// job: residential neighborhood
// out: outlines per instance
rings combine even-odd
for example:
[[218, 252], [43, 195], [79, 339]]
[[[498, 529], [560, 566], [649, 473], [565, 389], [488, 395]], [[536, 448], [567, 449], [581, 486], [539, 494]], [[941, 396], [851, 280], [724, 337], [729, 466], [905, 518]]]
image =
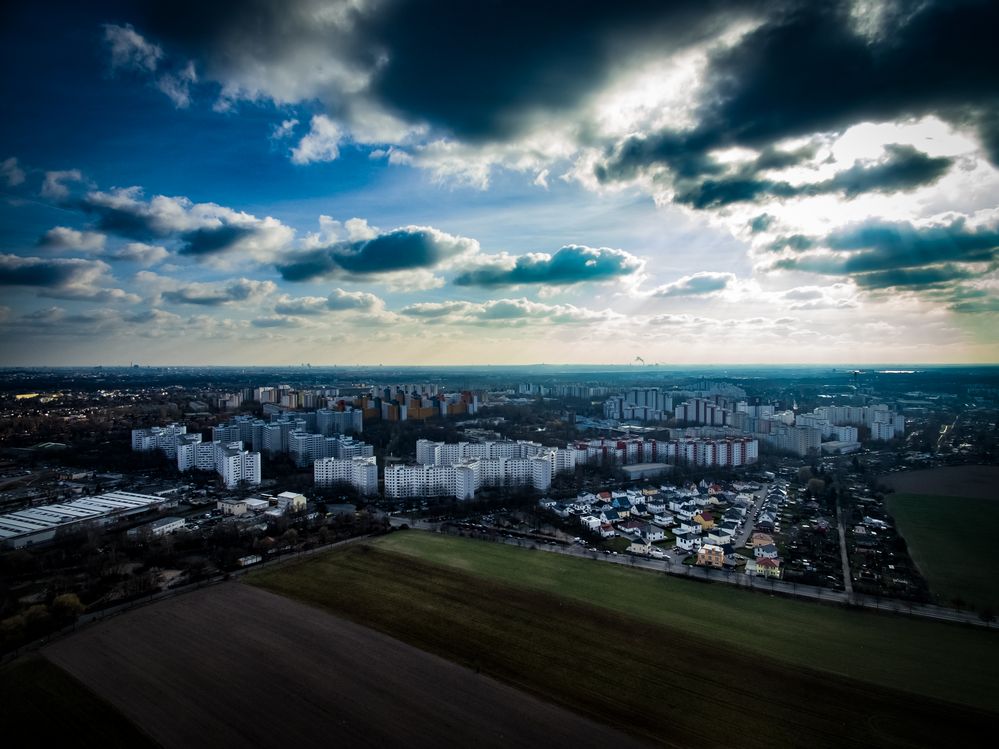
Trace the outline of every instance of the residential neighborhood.
[[788, 499], [788, 481], [771, 476], [769, 480], [714, 482], [708, 480], [593, 493], [583, 493], [568, 501], [542, 499], [538, 504], [561, 519], [579, 525], [583, 545], [588, 543], [584, 538], [590, 535], [609, 553], [621, 552], [683, 564], [722, 569], [768, 578], [781, 578], [781, 559], [772, 534], [780, 532], [780, 511]]

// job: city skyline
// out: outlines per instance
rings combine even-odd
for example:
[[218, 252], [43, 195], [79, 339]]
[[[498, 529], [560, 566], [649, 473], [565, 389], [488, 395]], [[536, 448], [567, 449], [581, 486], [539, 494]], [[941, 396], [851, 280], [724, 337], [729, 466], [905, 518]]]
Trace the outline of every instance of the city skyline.
[[0, 129], [0, 365], [320, 365], [629, 364], [971, 364], [999, 362], [999, 172], [999, 57], [990, 38], [999, 10], [991, 3], [631, 3], [624, 7], [568, 5], [295, 1], [279, 3], [60, 4], [18, 8], [4, 14], [1, 93], [11, 112]]

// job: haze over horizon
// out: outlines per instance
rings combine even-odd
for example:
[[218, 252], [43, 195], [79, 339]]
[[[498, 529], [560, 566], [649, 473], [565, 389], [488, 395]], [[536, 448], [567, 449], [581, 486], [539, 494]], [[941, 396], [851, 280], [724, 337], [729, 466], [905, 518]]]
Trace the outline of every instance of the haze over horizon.
[[999, 4], [981, 2], [635, 2], [626, 4], [258, 0], [247, 2], [47, 3], [4, 11], [0, 95], [8, 105], [0, 135], [0, 365], [344, 365], [665, 364], [669, 366], [999, 363], [999, 51], [994, 42]]

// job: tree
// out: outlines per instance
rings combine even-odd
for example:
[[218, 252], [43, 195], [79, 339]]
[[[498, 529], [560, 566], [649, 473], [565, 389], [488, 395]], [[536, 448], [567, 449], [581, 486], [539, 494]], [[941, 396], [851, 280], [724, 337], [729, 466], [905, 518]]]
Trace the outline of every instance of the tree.
[[48, 608], [42, 604], [36, 604], [28, 608], [24, 613], [24, 617], [27, 635], [31, 638], [35, 638], [48, 631], [51, 623], [51, 617]]
[[51, 607], [53, 615], [59, 620], [69, 622], [74, 621], [84, 612], [86, 607], [82, 604], [77, 595], [73, 593], [66, 593], [55, 597]]
[[807, 491], [814, 497], [820, 496], [824, 490], [826, 485], [824, 480], [819, 478], [811, 478], [807, 484]]
[[3, 619], [0, 623], [0, 641], [6, 646], [13, 646], [20, 643], [23, 640], [27, 624], [24, 615], [19, 614], [14, 616]]

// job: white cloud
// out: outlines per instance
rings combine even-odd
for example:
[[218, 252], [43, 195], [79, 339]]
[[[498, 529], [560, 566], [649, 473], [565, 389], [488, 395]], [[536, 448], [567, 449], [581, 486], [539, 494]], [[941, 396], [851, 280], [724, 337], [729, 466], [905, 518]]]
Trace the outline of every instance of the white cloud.
[[0, 163], [0, 175], [8, 187], [14, 187], [22, 184], [25, 180], [25, 173], [18, 165], [18, 160], [14, 157], [10, 157]]
[[156, 81], [157, 88], [169, 98], [177, 108], [187, 108], [190, 104], [190, 86], [198, 80], [196, 69], [193, 61], [189, 61], [181, 70], [175, 73], [165, 73], [159, 76]]
[[79, 169], [70, 169], [72, 170], [52, 171], [46, 172], [41, 191], [41, 196], [51, 200], [62, 200], [69, 196], [69, 189], [66, 184], [69, 182], [79, 182], [83, 181], [83, 176]]
[[84, 199], [85, 210], [98, 215], [98, 225], [106, 230], [127, 236], [171, 238], [182, 242], [177, 253], [218, 265], [225, 265], [245, 257], [262, 262], [270, 262], [281, 251], [287, 248], [294, 238], [294, 230], [272, 217], [259, 218], [251, 214], [213, 203], [194, 203], [186, 197], [155, 196], [147, 201], [143, 200], [141, 187], [131, 187], [88, 193]]
[[162, 262], [168, 258], [170, 254], [166, 248], [158, 245], [152, 245], [140, 242], [131, 242], [108, 254], [109, 259], [132, 262], [136, 262], [144, 266], [149, 267]]
[[104, 39], [111, 54], [111, 68], [115, 70], [123, 68], [154, 72], [163, 56], [163, 51], [159, 46], [148, 41], [129, 24], [122, 26], [107, 23], [104, 27]]
[[667, 298], [672, 297], [688, 297], [695, 296], [700, 297], [720, 293], [736, 282], [735, 274], [723, 272], [710, 272], [702, 271], [681, 278], [671, 283], [663, 285], [655, 289], [650, 293], [654, 296]]
[[610, 310], [593, 310], [569, 304], [553, 305], [520, 298], [516, 299], [498, 299], [485, 302], [457, 301], [415, 303], [400, 310], [401, 315], [418, 319], [430, 324], [517, 326], [532, 324], [595, 324], [617, 319], [623, 317]]
[[46, 232], [40, 240], [39, 245], [47, 249], [58, 250], [76, 250], [99, 253], [104, 249], [107, 237], [102, 233], [90, 231], [81, 231], [61, 226], [57, 226]]
[[109, 265], [103, 261], [78, 258], [57, 258], [23, 257], [11, 254], [0, 255], [0, 286], [34, 289], [38, 295], [53, 298], [86, 300], [91, 301], [116, 301], [137, 302], [140, 298], [121, 289], [107, 286], [112, 282]]
[[291, 150], [291, 162], [298, 164], [306, 164], [314, 162], [326, 162], [336, 160], [339, 155], [339, 145], [344, 136], [343, 132], [335, 122], [325, 115], [314, 115], [311, 120], [309, 133], [302, 138], [297, 146]]
[[217, 282], [185, 282], [146, 272], [144, 280], [154, 291], [156, 295], [154, 303], [163, 302], [179, 305], [194, 305], [210, 307], [239, 305], [243, 306], [258, 305], [262, 299], [274, 293], [277, 287], [274, 282], [239, 278]]
[[298, 126], [299, 122], [297, 119], [286, 119], [280, 123], [280, 125], [275, 126], [271, 136], [275, 140], [280, 140], [289, 137], [293, 134], [294, 129]]

